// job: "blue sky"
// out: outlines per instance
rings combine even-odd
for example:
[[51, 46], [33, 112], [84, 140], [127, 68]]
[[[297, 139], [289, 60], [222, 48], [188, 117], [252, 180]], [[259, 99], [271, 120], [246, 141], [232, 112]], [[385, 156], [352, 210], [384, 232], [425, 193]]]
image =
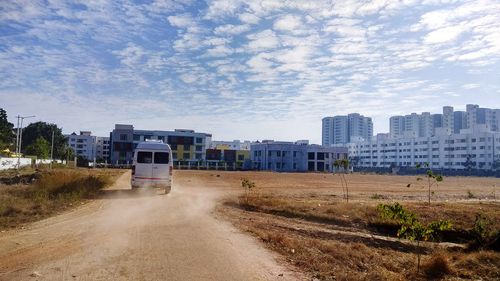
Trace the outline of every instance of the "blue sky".
[[0, 106], [6, 109], [12, 122], [17, 114], [35, 114], [39, 120], [58, 123], [66, 132], [90, 130], [99, 135], [107, 135], [116, 123], [127, 123], [141, 129], [160, 129], [189, 128], [214, 134], [214, 139], [274, 139], [285, 140], [308, 139], [318, 144], [321, 140], [321, 117], [357, 112], [374, 118], [376, 132], [387, 132], [390, 115], [427, 111], [440, 113], [442, 105], [451, 105], [463, 111], [467, 102], [500, 109], [500, 1], [405, 0], [379, 1], [349, 0], [338, 1], [230, 0], [198, 1], [185, 0], [115, 1], [96, 0], [92, 1], [0, 1]]

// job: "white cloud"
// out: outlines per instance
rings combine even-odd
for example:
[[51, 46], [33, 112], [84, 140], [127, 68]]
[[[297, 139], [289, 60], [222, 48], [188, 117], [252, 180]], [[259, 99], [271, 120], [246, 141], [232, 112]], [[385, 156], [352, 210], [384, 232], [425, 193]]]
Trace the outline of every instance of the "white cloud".
[[226, 24], [227, 25], [217, 26], [219, 27], [215, 28], [214, 33], [218, 35], [234, 35], [238, 34], [243, 33], [250, 30], [251, 28], [250, 26], [246, 24], [242, 25], [238, 25]]
[[446, 27], [439, 29], [435, 30], [429, 33], [425, 36], [424, 41], [427, 43], [445, 43], [453, 41], [457, 39], [460, 35], [461, 34], [467, 30], [462, 26], [448, 26], [450, 27]]
[[288, 31], [293, 31], [303, 27], [303, 24], [300, 16], [294, 15], [284, 15], [277, 19], [274, 23], [273, 27], [275, 30]]
[[279, 46], [279, 42], [278, 38], [275, 33], [271, 30], [267, 30], [261, 31], [261, 32], [248, 35], [247, 38], [249, 38], [248, 48], [253, 51], [255, 51], [271, 49], [275, 48]]
[[239, 19], [243, 22], [249, 24], [257, 24], [260, 20], [260, 18], [253, 14], [249, 13], [243, 13], [239, 15]]
[[121, 63], [130, 67], [131, 67], [139, 63], [144, 55], [146, 54], [144, 50], [139, 46], [130, 43], [127, 47], [121, 50], [117, 51], [113, 51], [113, 55], [114, 54], [119, 58]]
[[180, 15], [172, 16], [168, 16], [167, 18], [170, 24], [171, 25], [177, 27], [184, 28], [193, 26], [195, 24], [194, 20], [191, 15], [187, 14], [182, 14]]

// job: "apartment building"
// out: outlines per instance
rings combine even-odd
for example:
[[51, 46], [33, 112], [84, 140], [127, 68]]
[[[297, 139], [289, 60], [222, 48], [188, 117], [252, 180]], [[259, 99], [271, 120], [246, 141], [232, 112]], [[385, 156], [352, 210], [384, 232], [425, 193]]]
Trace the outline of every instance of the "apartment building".
[[173, 131], [147, 130], [140, 130], [134, 129], [133, 125], [120, 124], [116, 124], [114, 129], [110, 134], [110, 158], [111, 164], [131, 164], [133, 157], [133, 153], [138, 143], [148, 140], [159, 140], [168, 143], [172, 150], [172, 155], [173, 161], [197, 162], [206, 158], [206, 151], [211, 141], [211, 134], [195, 132], [194, 130], [176, 129]]
[[427, 112], [420, 114], [413, 113], [409, 115], [399, 116], [392, 116], [390, 119], [390, 136], [395, 139], [400, 138], [423, 137], [429, 137], [435, 135], [437, 130], [443, 131], [439, 128], [444, 128], [445, 131], [450, 131], [458, 135], [462, 129], [473, 129], [478, 126], [485, 126], [495, 132], [500, 130], [500, 109], [480, 108], [478, 105], [468, 104], [465, 111], [454, 111], [454, 108], [450, 106], [444, 106], [442, 114], [431, 114]]
[[333, 163], [338, 159], [345, 159], [347, 156], [347, 148], [343, 147], [329, 147], [317, 145], [311, 145], [306, 141], [288, 142], [267, 140], [260, 143], [252, 143], [250, 151], [253, 169], [260, 170], [266, 170], [282, 172], [331, 172], [335, 169]]
[[330, 146], [336, 144], [343, 144], [358, 140], [364, 140], [372, 138], [373, 134], [373, 123], [371, 117], [366, 117], [357, 113], [352, 113], [346, 116], [342, 116], [326, 117], [322, 119], [322, 146]]
[[109, 162], [110, 150], [110, 141], [109, 137], [97, 137], [95, 138], [96, 150], [96, 158], [98, 162]]
[[356, 160], [352, 161], [357, 167], [372, 168], [413, 167], [420, 163], [429, 163], [431, 168], [438, 169], [458, 170], [471, 169], [491, 170], [500, 160], [500, 132], [493, 132], [486, 126], [477, 126], [473, 129], [462, 129], [460, 134], [447, 134], [442, 132], [450, 132], [450, 129], [440, 130], [440, 133], [430, 137], [422, 137], [402, 138], [396, 139], [390, 138], [354, 143], [348, 144], [349, 157]]
[[68, 142], [69, 147], [73, 149], [75, 155], [93, 161], [95, 157], [96, 153], [95, 142], [95, 136], [92, 136], [90, 131], [80, 131], [79, 135], [74, 132], [72, 134], [66, 135]]

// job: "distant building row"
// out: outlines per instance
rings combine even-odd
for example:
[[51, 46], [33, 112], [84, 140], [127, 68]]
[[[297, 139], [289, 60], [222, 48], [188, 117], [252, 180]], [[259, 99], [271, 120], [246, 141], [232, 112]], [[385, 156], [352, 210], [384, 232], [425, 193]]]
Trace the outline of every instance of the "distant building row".
[[157, 130], [137, 130], [131, 125], [116, 124], [109, 138], [91, 136], [91, 132], [83, 131], [79, 135], [73, 134], [67, 135], [70, 146], [74, 149], [76, 154], [89, 160], [100, 160], [112, 165], [131, 165], [134, 150], [140, 142], [151, 140], [158, 140], [168, 143], [172, 149], [172, 158], [175, 166], [190, 167], [200, 166], [215, 167], [222, 165], [229, 168], [240, 169], [270, 170], [284, 172], [304, 172], [308, 171], [329, 172], [333, 171], [334, 160], [347, 158], [347, 148], [327, 147], [316, 145], [309, 145], [308, 141], [288, 142], [276, 142], [268, 140], [262, 142], [236, 141], [211, 141], [212, 134], [201, 133], [190, 130], [161, 131]]
[[481, 108], [477, 105], [470, 104], [466, 106], [466, 111], [454, 111], [453, 107], [447, 106], [443, 107], [443, 114], [433, 114], [426, 112], [419, 114], [413, 113], [409, 115], [401, 116], [394, 116], [390, 118], [390, 132], [389, 134], [391, 138], [428, 137], [438, 134], [442, 131], [449, 134], [459, 134], [462, 129], [474, 129], [480, 126], [484, 127], [494, 132], [500, 131], [500, 109]]
[[346, 144], [351, 162], [355, 167], [364, 168], [395, 168], [399, 167], [414, 168], [417, 164], [428, 163], [432, 169], [457, 170], [466, 170], [470, 169], [485, 170], [500, 170], [500, 132], [493, 132], [484, 126], [473, 129], [462, 129], [459, 134], [438, 134], [433, 136], [423, 137], [381, 138], [366, 141]]
[[[494, 132], [500, 132], [500, 109], [481, 108], [477, 105], [472, 104], [468, 104], [465, 111], [454, 111], [454, 108], [450, 106], [443, 107], [442, 113], [436, 114], [432, 114], [428, 112], [424, 112], [420, 114], [412, 113], [407, 115], [395, 116], [390, 117], [390, 131], [388, 136], [393, 139], [406, 138], [429, 137], [442, 134], [459, 134], [462, 129], [473, 129], [482, 127]], [[322, 145], [327, 146], [343, 144], [364, 141], [371, 141], [373, 137], [373, 123], [371, 117], [366, 117], [357, 113], [353, 113], [345, 116], [326, 117], [322, 119]]]

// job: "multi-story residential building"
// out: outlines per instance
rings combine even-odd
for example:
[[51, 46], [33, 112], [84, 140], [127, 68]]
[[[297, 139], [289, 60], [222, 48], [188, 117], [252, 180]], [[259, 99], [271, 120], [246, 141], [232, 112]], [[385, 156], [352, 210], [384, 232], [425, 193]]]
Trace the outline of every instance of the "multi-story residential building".
[[443, 108], [442, 121], [442, 125], [441, 127], [449, 129], [452, 131], [454, 131], [454, 108], [450, 106], [444, 106]]
[[80, 133], [78, 136], [74, 131], [72, 134], [66, 135], [68, 142], [69, 147], [73, 149], [75, 155], [93, 161], [95, 157], [95, 136], [92, 136], [90, 131], [80, 131]]
[[333, 163], [338, 159], [343, 159], [347, 157], [347, 148], [343, 147], [338, 147], [314, 145], [309, 145], [307, 141], [290, 142], [272, 141], [264, 141], [261, 143], [252, 143], [251, 148], [251, 157], [253, 168], [257, 170], [266, 170], [284, 172], [331, 172], [335, 169]]
[[131, 125], [116, 124], [114, 129], [110, 134], [110, 142], [111, 146], [110, 155], [111, 164], [131, 164], [134, 150], [138, 143], [148, 140], [159, 140], [169, 144], [172, 150], [172, 155], [173, 161], [197, 162], [201, 160], [205, 160], [206, 154], [206, 150], [211, 141], [211, 134], [199, 133], [192, 130], [176, 129], [172, 131], [146, 130], [137, 130]]
[[438, 169], [461, 170], [470, 168], [477, 169], [489, 170], [493, 168], [496, 161], [500, 161], [500, 132], [491, 132], [487, 126], [476, 126], [476, 128], [463, 130], [460, 134], [446, 134], [452, 131], [448, 128], [442, 128], [437, 135], [429, 137], [402, 138], [396, 139], [391, 138], [354, 143], [348, 145], [350, 157], [355, 157], [360, 160], [356, 163], [356, 167], [375, 168], [404, 167], [413, 167], [420, 163], [429, 163], [431, 168]]
[[460, 130], [468, 128], [467, 127], [467, 113], [464, 111], [454, 111], [454, 122], [453, 133], [457, 134], [460, 133]]
[[326, 117], [322, 119], [322, 146], [330, 146], [334, 144], [344, 144], [356, 140], [364, 140], [372, 138], [373, 134], [373, 123], [371, 118], [363, 116], [357, 113], [352, 113], [346, 116], [342, 116]]
[[98, 162], [104, 161], [102, 162], [109, 162], [110, 150], [110, 146], [109, 137], [97, 137], [95, 138], [96, 158]]

